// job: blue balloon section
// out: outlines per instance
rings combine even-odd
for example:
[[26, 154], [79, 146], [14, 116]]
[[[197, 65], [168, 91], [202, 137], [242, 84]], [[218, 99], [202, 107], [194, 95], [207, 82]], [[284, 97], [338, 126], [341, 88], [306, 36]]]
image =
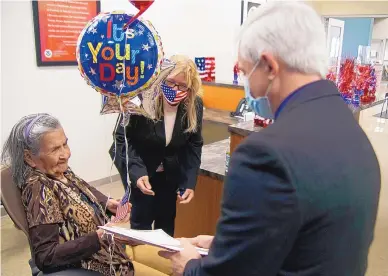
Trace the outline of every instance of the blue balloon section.
[[129, 21], [132, 16], [124, 13], [108, 13], [101, 14], [92, 20], [84, 30], [79, 39], [77, 53], [79, 66], [82, 74], [88, 80], [89, 84], [96, 88], [97, 90], [119, 96], [131, 93], [135, 94], [141, 91], [157, 73], [159, 54], [160, 50], [158, 46], [157, 35], [155, 31], [150, 29], [145, 23], [137, 20], [125, 31], [122, 28], [125, 23]]

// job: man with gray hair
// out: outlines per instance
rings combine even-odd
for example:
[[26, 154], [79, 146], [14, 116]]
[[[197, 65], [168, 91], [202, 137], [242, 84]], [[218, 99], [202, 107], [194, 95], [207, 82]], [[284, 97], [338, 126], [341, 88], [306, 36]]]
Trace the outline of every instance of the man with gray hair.
[[[275, 119], [275, 123], [267, 128], [250, 135], [233, 153], [229, 170], [224, 186], [222, 209], [215, 236], [201, 236], [191, 239], [181, 239], [184, 250], [177, 253], [159, 252], [163, 256], [171, 259], [175, 275], [201, 275], [316, 276], [360, 276], [365, 274], [369, 248], [373, 238], [380, 188], [380, 169], [375, 153], [368, 139], [341, 98], [336, 87], [332, 82], [323, 80], [327, 68], [325, 34], [320, 17], [307, 5], [295, 2], [271, 2], [260, 7], [252, 13], [242, 28], [239, 40], [239, 67], [245, 77], [246, 96], [253, 110], [263, 117]], [[209, 256], [201, 258], [193, 245], [209, 248]]]

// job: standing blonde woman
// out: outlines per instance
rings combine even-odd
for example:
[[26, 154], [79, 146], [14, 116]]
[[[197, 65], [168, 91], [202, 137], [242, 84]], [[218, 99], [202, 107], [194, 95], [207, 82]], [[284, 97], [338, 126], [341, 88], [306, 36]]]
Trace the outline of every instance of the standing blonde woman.
[[[133, 188], [131, 196], [132, 209], [131, 218], [131, 228], [145, 230], [150, 229], [153, 222], [156, 229], [162, 229], [173, 237], [174, 231], [174, 223], [176, 212], [176, 197], [183, 204], [189, 203], [194, 198], [194, 190], [201, 161], [201, 154], [203, 143], [201, 132], [202, 128], [203, 104], [200, 97], [201, 91], [201, 81], [194, 62], [185, 56], [176, 55], [169, 59], [176, 64], [175, 68], [162, 85], [162, 92], [156, 100], [156, 122], [141, 116], [132, 116], [124, 134], [124, 127], [119, 127], [115, 134], [117, 154], [115, 159], [115, 163], [125, 186], [127, 170]], [[129, 159], [128, 168], [126, 162], [126, 156], [125, 135], [127, 140], [128, 155]], [[113, 159], [114, 156], [114, 144], [110, 152]]]

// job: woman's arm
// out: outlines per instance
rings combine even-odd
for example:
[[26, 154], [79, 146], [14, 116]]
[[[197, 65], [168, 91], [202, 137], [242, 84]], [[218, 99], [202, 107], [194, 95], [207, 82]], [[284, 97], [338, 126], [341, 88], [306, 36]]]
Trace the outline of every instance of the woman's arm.
[[187, 176], [187, 182], [182, 187], [189, 189], [194, 189], [196, 185], [197, 177], [201, 162], [201, 156], [203, 143], [202, 132], [203, 108], [203, 102], [201, 98], [197, 97], [196, 101], [197, 119], [197, 131], [191, 134], [188, 141], [184, 151], [182, 152], [180, 160], [182, 160], [183, 167]]
[[[136, 123], [136, 116], [132, 116], [128, 125], [124, 128], [121, 124], [122, 120], [122, 116], [120, 115], [119, 119], [119, 124], [115, 133], [114, 132], [114, 137], [116, 140], [116, 153], [115, 164], [117, 168], [121, 174], [125, 175], [128, 170], [130, 178], [135, 186], [137, 181], [141, 177], [149, 175], [143, 161], [136, 151], [133, 145], [133, 132], [136, 131], [134, 126]], [[128, 166], [127, 168], [126, 155], [125, 135], [126, 135], [127, 141], [128, 162]], [[114, 153], [114, 148], [113, 148], [111, 152]], [[112, 147], [114, 147], [113, 143]]]
[[86, 183], [88, 188], [93, 194], [95, 196], [102, 207], [105, 208], [106, 205], [109, 198], [103, 194], [95, 188], [89, 184], [85, 182]]
[[38, 268], [42, 271], [47, 271], [71, 265], [77, 265], [83, 260], [89, 258], [100, 250], [100, 241], [97, 232], [93, 232], [79, 238], [59, 244], [59, 229], [60, 225], [56, 224], [44, 224], [30, 228], [29, 232], [31, 243], [35, 258], [35, 262]]
[[35, 177], [32, 182], [27, 184], [22, 193], [22, 200], [26, 211], [29, 227], [29, 234], [35, 260], [38, 267], [43, 271], [64, 266], [78, 264], [82, 260], [89, 257], [93, 254], [100, 250], [100, 243], [97, 232], [92, 232], [86, 235], [71, 241], [66, 241], [60, 244], [60, 226], [65, 227], [67, 222], [63, 215], [62, 209], [57, 195], [54, 191], [53, 183], [48, 179]]

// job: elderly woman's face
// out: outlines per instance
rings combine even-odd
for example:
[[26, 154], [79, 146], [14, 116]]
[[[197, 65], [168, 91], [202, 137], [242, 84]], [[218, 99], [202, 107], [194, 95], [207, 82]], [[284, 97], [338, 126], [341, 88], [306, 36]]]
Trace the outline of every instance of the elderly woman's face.
[[56, 176], [61, 176], [68, 168], [68, 160], [71, 155], [70, 149], [67, 142], [68, 140], [64, 132], [63, 127], [53, 131], [48, 132], [41, 137], [40, 146], [40, 152], [36, 155], [30, 155], [30, 160], [27, 161], [30, 165], [49, 175]]

